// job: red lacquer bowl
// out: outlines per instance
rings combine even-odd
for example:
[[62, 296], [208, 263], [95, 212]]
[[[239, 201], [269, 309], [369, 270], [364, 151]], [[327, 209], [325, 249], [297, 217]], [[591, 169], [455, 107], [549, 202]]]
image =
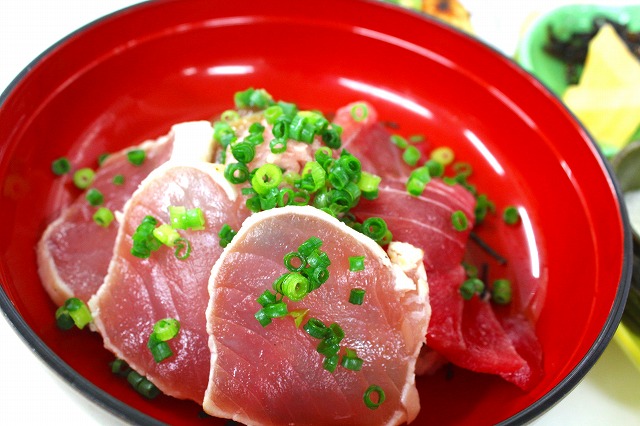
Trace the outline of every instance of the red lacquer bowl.
[[97, 334], [86, 332], [61, 333], [53, 323], [55, 307], [48, 299], [37, 276], [34, 246], [45, 228], [74, 193], [50, 173], [51, 160], [65, 154], [76, 164], [93, 164], [97, 155], [167, 133], [171, 123], [209, 118], [232, 106], [233, 93], [251, 86], [267, 88], [277, 99], [296, 101], [300, 106], [329, 112], [349, 102], [363, 98], [376, 106], [382, 119], [396, 123], [403, 134], [423, 133], [431, 144], [452, 146], [460, 158], [474, 165], [474, 182], [500, 206], [516, 203], [524, 214], [520, 230], [510, 236], [498, 225], [479, 231], [487, 241], [513, 258], [511, 272], [525, 282], [547, 281], [547, 292], [536, 296], [537, 333], [544, 350], [544, 378], [532, 391], [524, 392], [498, 378], [456, 370], [417, 379], [423, 407], [416, 424], [469, 424], [522, 423], [539, 415], [567, 394], [595, 363], [614, 333], [622, 313], [630, 282], [631, 242], [627, 217], [618, 199], [619, 191], [607, 164], [587, 134], [561, 104], [540, 83], [509, 60], [470, 37], [416, 13], [375, 1], [327, 0], [321, 3], [294, 0], [244, 1], [179, 0], [144, 3], [98, 21], [53, 46], [18, 77], [0, 99], [0, 233], [3, 237], [0, 265], [0, 304], [12, 324], [43, 360], [92, 400], [134, 423], [225, 424], [220, 420], [201, 417], [199, 405], [165, 397], [147, 402], [104, 366], [112, 359]]

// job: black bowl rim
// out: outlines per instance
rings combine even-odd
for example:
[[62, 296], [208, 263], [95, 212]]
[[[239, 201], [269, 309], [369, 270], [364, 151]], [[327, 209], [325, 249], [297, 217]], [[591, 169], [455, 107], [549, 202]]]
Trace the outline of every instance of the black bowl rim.
[[[501, 426], [524, 424], [536, 419], [559, 402], [580, 382], [600, 357], [613, 337], [621, 320], [631, 282], [633, 249], [629, 217], [623, 201], [621, 189], [611, 166], [600, 148], [574, 114], [567, 110], [582, 129], [589, 137], [589, 141], [596, 151], [604, 165], [617, 197], [624, 235], [623, 250], [623, 261], [620, 279], [614, 302], [606, 322], [593, 344], [579, 363], [559, 383], [531, 405], [500, 423]], [[133, 424], [142, 425], [163, 425], [166, 424], [132, 407], [107, 393], [72, 368], [50, 349], [20, 315], [2, 286], [0, 284], [0, 309], [14, 330], [20, 337], [38, 356], [46, 365], [74, 389], [101, 408], [121, 419]], [[177, 0], [141, 0], [143, 1], [118, 10], [94, 20], [72, 32], [53, 44], [34, 59], [18, 74], [0, 95], [0, 107], [21, 80], [25, 78], [34, 67], [57, 48], [73, 37], [104, 21], [132, 11], [165, 2], [170, 3]], [[494, 47], [452, 25], [429, 16], [423, 13], [378, 0], [355, 0], [365, 3], [374, 3], [381, 7], [400, 10], [404, 13], [412, 14], [424, 20], [446, 27], [464, 37], [487, 48], [511, 65], [514, 70], [539, 83], [541, 90], [545, 91], [562, 106], [561, 100], [541, 82], [539, 78], [522, 68], [516, 61]]]

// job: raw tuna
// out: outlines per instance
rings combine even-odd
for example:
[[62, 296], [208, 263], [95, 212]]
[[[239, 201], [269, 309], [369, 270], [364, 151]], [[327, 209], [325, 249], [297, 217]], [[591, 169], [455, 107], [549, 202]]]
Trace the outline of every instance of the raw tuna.
[[[502, 321], [497, 318], [490, 303], [475, 297], [469, 301], [463, 300], [458, 289], [467, 276], [461, 266], [470, 229], [473, 224], [475, 200], [469, 192], [459, 185], [452, 186], [445, 184], [439, 179], [432, 179], [420, 197], [413, 197], [406, 192], [405, 183], [412, 169], [401, 159], [401, 150], [390, 142], [390, 135], [376, 120], [376, 111], [368, 104], [369, 116], [359, 123], [350, 116], [351, 105], [338, 111], [334, 121], [343, 127], [343, 147], [362, 160], [363, 169], [382, 177], [378, 199], [374, 201], [362, 200], [352, 212], [360, 219], [375, 216], [385, 219], [396, 241], [405, 241], [425, 250], [424, 261], [429, 283], [432, 317], [428, 333], [429, 347], [452, 363], [473, 371], [499, 375], [525, 389], [531, 388], [541, 376], [541, 350], [531, 324], [523, 317], [511, 316]], [[468, 231], [456, 231], [451, 223], [451, 214], [460, 209], [470, 221]], [[425, 351], [426, 360], [420, 369], [428, 370], [434, 365], [441, 365], [439, 358], [429, 351]]]
[[[155, 384], [163, 393], [179, 398], [202, 402], [208, 379], [210, 358], [205, 313], [209, 297], [207, 288], [212, 266], [222, 251], [219, 242], [218, 232], [225, 223], [237, 230], [248, 213], [244, 207], [244, 201], [224, 178], [221, 165], [208, 163], [188, 165], [175, 165], [167, 163], [149, 175], [125, 206], [112, 258], [104, 284], [89, 302], [94, 318], [95, 326], [102, 336], [106, 347]], [[172, 248], [162, 247], [147, 259], [140, 259], [131, 255], [132, 235], [145, 216], [151, 215], [161, 223], [169, 223], [168, 207], [174, 205], [189, 209], [200, 207], [206, 218], [206, 229], [198, 231], [179, 231], [191, 244], [192, 250], [188, 260], [177, 260]], [[166, 318], [176, 318], [181, 324], [179, 335], [168, 343], [175, 355], [160, 363], [156, 363], [147, 347], [149, 336], [156, 321]]]
[[[211, 299], [207, 314], [212, 369], [204, 405], [205, 411], [214, 416], [227, 418], [253, 425], [318, 424], [354, 425], [397, 424], [413, 421], [419, 410], [419, 400], [414, 381], [414, 370], [417, 356], [423, 344], [429, 316], [429, 308], [421, 250], [405, 245], [392, 245], [394, 264], [377, 244], [328, 215], [314, 208], [305, 206], [274, 209], [253, 215], [247, 220], [214, 266], [209, 287]], [[331, 261], [330, 276], [327, 282], [298, 302], [288, 302], [289, 311], [308, 309], [307, 318], [318, 318], [326, 324], [338, 323], [346, 333], [342, 345], [355, 349], [365, 363], [360, 371], [350, 371], [340, 366], [331, 374], [322, 367], [324, 357], [315, 350], [319, 340], [296, 327], [291, 316], [276, 319], [263, 328], [253, 315], [261, 308], [256, 300], [285, 271], [282, 258], [312, 236], [319, 237]], [[373, 384], [380, 386], [386, 394], [386, 400], [376, 411], [366, 407], [362, 399], [366, 389]], [[356, 305], [348, 303], [350, 289], [356, 287], [366, 289], [364, 304]], [[349, 272], [349, 256], [364, 256], [366, 268], [363, 272]]]
[[[73, 203], [64, 210], [56, 220], [49, 225], [38, 244], [37, 255], [40, 276], [46, 290], [56, 304], [61, 305], [68, 298], [74, 296], [86, 301], [98, 290], [106, 274], [119, 225], [115, 220], [107, 228], [96, 225], [92, 217], [97, 208], [89, 205], [83, 192]], [[96, 173], [92, 187], [101, 191], [105, 198], [104, 206], [115, 212], [120, 211], [144, 178], [153, 170], [171, 158], [182, 161], [193, 156], [212, 158], [212, 128], [208, 122], [191, 122], [174, 125], [169, 134], [153, 141], [148, 141], [110, 155]], [[127, 152], [133, 149], [143, 149], [146, 154], [145, 161], [136, 167], [127, 160]], [[112, 178], [120, 173], [124, 178], [123, 185], [115, 185]]]

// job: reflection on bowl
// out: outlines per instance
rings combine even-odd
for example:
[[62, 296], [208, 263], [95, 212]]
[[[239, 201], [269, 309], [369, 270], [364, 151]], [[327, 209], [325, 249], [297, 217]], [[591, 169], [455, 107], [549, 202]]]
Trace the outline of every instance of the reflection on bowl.
[[[98, 335], [84, 332], [65, 334], [53, 326], [54, 307], [41, 286], [35, 268], [34, 246], [45, 228], [73, 194], [49, 173], [51, 160], [67, 154], [75, 163], [90, 163], [100, 154], [163, 135], [176, 122], [212, 117], [228, 108], [234, 92], [250, 87], [267, 87], [276, 98], [296, 100], [302, 106], [329, 112], [349, 102], [363, 98], [376, 106], [383, 120], [391, 120], [407, 134], [425, 134], [430, 141], [451, 146], [459, 157], [473, 164], [475, 184], [489, 192], [497, 205], [518, 204], [527, 217], [520, 246], [497, 232], [487, 233], [488, 242], [510, 254], [524, 278], [547, 280], [546, 298], [531, 309], [540, 314], [536, 330], [544, 352], [544, 378], [526, 393], [499, 379], [463, 371], [417, 378], [423, 408], [416, 424], [470, 424], [523, 423], [541, 414], [570, 391], [594, 364], [615, 332], [629, 288], [631, 257], [628, 220], [618, 203], [618, 189], [607, 164], [581, 128], [556, 98], [509, 60], [470, 37], [420, 15], [381, 2], [328, 0], [319, 9], [316, 4], [292, 0], [225, 2], [186, 0], [148, 2], [99, 21], [61, 42], [36, 61], [0, 98], [0, 181], [4, 190], [0, 195], [0, 230], [4, 237], [0, 269], [0, 305], [10, 321], [42, 358], [86, 396], [134, 423], [191, 424], [201, 411], [197, 404], [165, 397], [151, 402], [142, 399], [105, 367], [112, 359]], [[34, 210], [33, 200], [40, 200], [40, 207]]]

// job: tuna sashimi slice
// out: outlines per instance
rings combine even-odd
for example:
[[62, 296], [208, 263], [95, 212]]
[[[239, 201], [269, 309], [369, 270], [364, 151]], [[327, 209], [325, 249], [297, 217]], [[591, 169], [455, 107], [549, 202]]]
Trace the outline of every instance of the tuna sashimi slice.
[[[408, 245], [392, 245], [391, 252], [395, 262], [375, 243], [327, 214], [312, 207], [290, 206], [254, 214], [247, 220], [214, 266], [209, 286], [211, 298], [207, 313], [211, 352], [211, 374], [203, 407], [209, 414], [253, 425], [318, 424], [358, 425], [395, 424], [413, 421], [419, 410], [419, 400], [415, 384], [414, 368], [419, 351], [423, 345], [430, 312], [421, 250]], [[318, 318], [326, 324], [337, 323], [345, 330], [343, 345], [355, 349], [365, 363], [360, 371], [349, 371], [339, 366], [332, 374], [323, 368], [323, 356], [316, 351], [318, 341], [296, 326], [290, 316], [277, 319], [263, 328], [253, 315], [261, 308], [256, 300], [284, 272], [283, 257], [313, 235], [323, 241], [322, 249], [331, 259], [330, 276], [327, 282], [298, 302], [288, 302], [289, 311], [309, 309], [306, 318]], [[362, 394], [373, 384], [380, 386], [386, 394], [386, 401], [376, 410], [367, 409]], [[357, 287], [367, 290], [363, 305], [355, 305], [348, 302], [350, 290]], [[350, 256], [365, 256], [365, 271], [356, 272], [349, 271]]]
[[[146, 178], [125, 206], [112, 258], [104, 284], [89, 302], [96, 328], [103, 337], [105, 347], [127, 362], [132, 368], [155, 384], [163, 393], [179, 398], [202, 402], [208, 379], [210, 358], [205, 313], [209, 297], [207, 286], [213, 264], [222, 252], [219, 242], [218, 232], [225, 222], [237, 230], [248, 214], [242, 199], [224, 177], [221, 165], [208, 163], [181, 165], [167, 163], [154, 171]], [[162, 247], [147, 259], [140, 259], [131, 255], [132, 235], [145, 216], [151, 215], [161, 223], [169, 223], [168, 206], [183, 206], [189, 209], [201, 207], [206, 219], [205, 230], [180, 232], [192, 245], [191, 255], [185, 260], [177, 260], [173, 248]], [[160, 363], [155, 362], [147, 346], [149, 336], [156, 322], [165, 318], [177, 319], [181, 326], [178, 336], [169, 342], [175, 355]]]
[[[352, 105], [339, 109], [334, 122], [344, 127], [343, 138], [345, 149], [362, 159], [363, 169], [382, 177], [378, 199], [374, 201], [362, 200], [352, 211], [360, 219], [375, 216], [384, 218], [396, 241], [405, 241], [424, 250], [424, 263], [429, 278], [430, 298], [432, 317], [427, 337], [429, 347], [454, 364], [473, 371], [499, 375], [525, 389], [531, 387], [541, 376], [541, 350], [531, 323], [522, 317], [509, 316], [505, 319], [497, 318], [489, 302], [475, 298], [464, 302], [459, 293], [459, 287], [467, 277], [461, 264], [465, 254], [469, 232], [473, 225], [475, 198], [460, 185], [447, 185], [440, 179], [432, 179], [421, 196], [413, 197], [406, 192], [405, 183], [412, 169], [401, 159], [402, 151], [390, 142], [390, 133], [376, 121], [377, 114], [371, 105], [366, 104], [369, 112], [367, 119], [359, 122], [352, 119], [350, 112]], [[469, 230], [462, 232], [455, 230], [451, 223], [451, 213], [461, 209], [470, 220]], [[439, 364], [430, 359], [424, 361], [424, 365]], [[434, 354], [425, 351], [431, 359]]]
[[[106, 228], [96, 225], [92, 217], [97, 208], [90, 205], [82, 192], [74, 202], [61, 212], [60, 216], [47, 227], [37, 247], [37, 256], [39, 273], [45, 289], [56, 304], [61, 305], [67, 299], [74, 296], [86, 301], [96, 292], [102, 283], [107, 272], [118, 230], [118, 224], [115, 220]], [[153, 170], [176, 155], [182, 158], [198, 152], [207, 156], [206, 150], [212, 150], [212, 129], [210, 123], [205, 121], [182, 123], [173, 126], [169, 134], [152, 141], [147, 141], [139, 145], [111, 154], [97, 171], [91, 188], [99, 190], [104, 196], [104, 206], [115, 212], [120, 211], [144, 178]], [[128, 161], [127, 154], [131, 149], [143, 149], [146, 154], [145, 160], [140, 166], [135, 166]], [[114, 185], [113, 177], [121, 174], [124, 178], [122, 185]]]

